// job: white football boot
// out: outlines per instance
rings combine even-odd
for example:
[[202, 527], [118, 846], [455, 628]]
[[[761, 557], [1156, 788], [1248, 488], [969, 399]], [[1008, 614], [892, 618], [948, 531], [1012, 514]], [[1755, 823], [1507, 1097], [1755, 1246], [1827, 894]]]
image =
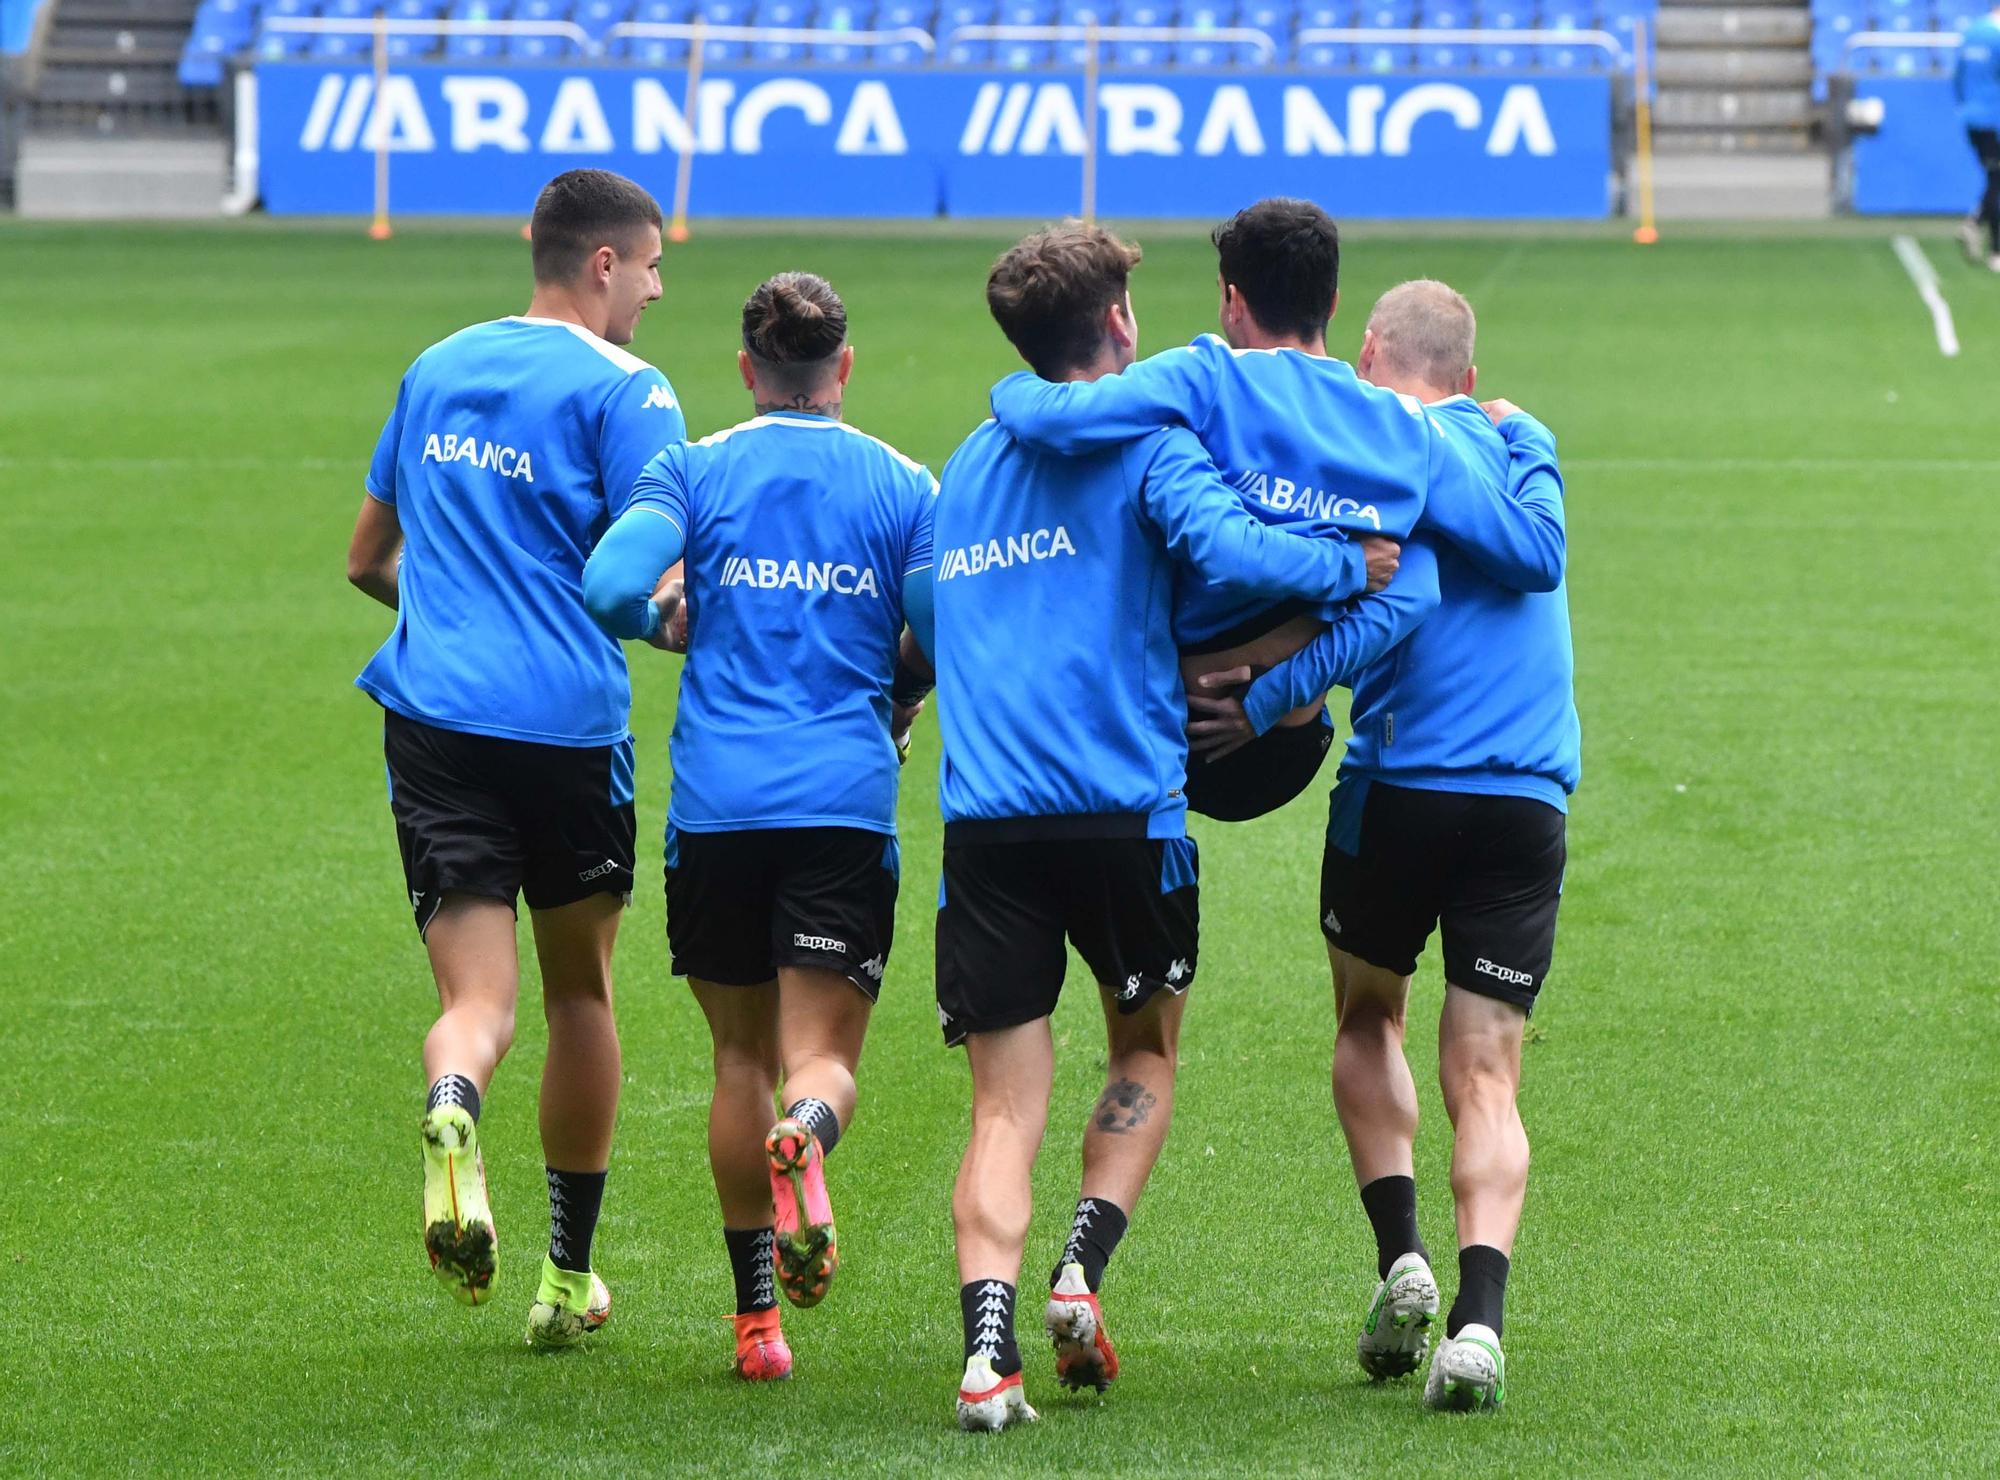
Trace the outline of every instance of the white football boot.
[[990, 1358], [982, 1353], [975, 1353], [967, 1362], [957, 1399], [956, 1413], [959, 1426], [968, 1432], [999, 1431], [1017, 1424], [1037, 1421], [1039, 1415], [1026, 1401], [1020, 1372], [1002, 1378], [993, 1371]]
[[1439, 1312], [1439, 1294], [1433, 1273], [1423, 1255], [1410, 1252], [1398, 1258], [1378, 1287], [1367, 1311], [1357, 1343], [1357, 1358], [1364, 1371], [1377, 1380], [1405, 1376], [1420, 1367], [1430, 1343], [1430, 1327]]
[[1499, 1337], [1491, 1328], [1478, 1324], [1463, 1326], [1458, 1337], [1443, 1339], [1431, 1364], [1422, 1400], [1427, 1408], [1448, 1411], [1497, 1411], [1504, 1402], [1504, 1360]]

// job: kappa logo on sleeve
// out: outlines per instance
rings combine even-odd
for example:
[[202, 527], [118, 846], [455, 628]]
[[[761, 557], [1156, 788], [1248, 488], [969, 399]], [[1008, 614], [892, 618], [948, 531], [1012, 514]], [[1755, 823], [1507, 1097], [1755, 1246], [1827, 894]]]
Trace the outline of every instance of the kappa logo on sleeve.
[[640, 409], [678, 409], [678, 403], [668, 386], [664, 384], [654, 384]]

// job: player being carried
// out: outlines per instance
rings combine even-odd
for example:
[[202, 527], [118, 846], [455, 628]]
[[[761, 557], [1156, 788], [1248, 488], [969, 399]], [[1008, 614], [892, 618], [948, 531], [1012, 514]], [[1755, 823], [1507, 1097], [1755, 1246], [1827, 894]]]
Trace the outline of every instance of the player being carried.
[[[1580, 780], [1580, 730], [1573, 698], [1570, 628], [1564, 587], [1524, 592], [1494, 578], [1450, 543], [1437, 549], [1440, 604], [1420, 627], [1353, 681], [1352, 734], [1331, 803], [1319, 911], [1332, 965], [1338, 1016], [1333, 1092], [1364, 1206], [1375, 1232], [1381, 1281], [1357, 1343], [1362, 1366], [1378, 1376], [1413, 1370], [1438, 1295], [1417, 1223], [1413, 1160], [1418, 1101], [1403, 1049], [1408, 992], [1419, 952], [1441, 923], [1446, 988], [1439, 1032], [1439, 1078], [1453, 1132], [1452, 1187], [1457, 1217], [1459, 1287], [1423, 1395], [1431, 1408], [1497, 1408], [1505, 1398], [1501, 1311], [1528, 1170], [1528, 1144], [1516, 1104], [1524, 1027], [1550, 966], [1564, 870], [1567, 798]], [[1488, 480], [1562, 531], [1562, 488], [1548, 434], [1507, 402], [1491, 403], [1498, 431], [1472, 397], [1475, 320], [1469, 303], [1443, 283], [1417, 280], [1388, 291], [1372, 311], [1357, 369], [1371, 383], [1418, 398], [1476, 454]], [[1342, 659], [1329, 633], [1255, 682], [1246, 701], [1251, 714], [1277, 715], [1326, 688]], [[1504, 432], [1543, 445], [1546, 456], [1532, 468], [1510, 462]]]
[[634, 839], [629, 677], [623, 652], [592, 623], [581, 598], [584, 561], [650, 457], [686, 432], [668, 380], [627, 350], [643, 308], [660, 297], [660, 208], [639, 185], [600, 170], [558, 175], [539, 195], [532, 222], [534, 291], [527, 315], [471, 326], [425, 351], [408, 370], [375, 452], [349, 553], [349, 580], [398, 612], [395, 630], [356, 682], [383, 705], [389, 790], [410, 898], [437, 983], [442, 1012], [424, 1042], [424, 1242], [436, 1276], [465, 1304], [491, 1299], [498, 1255], [477, 1127], [483, 1095], [512, 1040], [518, 991], [515, 900], [524, 893], [532, 915], [549, 1035], [539, 1111], [551, 1212], [551, 1238], [526, 1336], [534, 1345], [569, 1346], [607, 1319], [611, 1296], [592, 1270], [592, 1242], [604, 1189], [621, 1075], [609, 966], [619, 918], [631, 891]]
[[[965, 1044], [973, 1080], [972, 1132], [953, 1199], [965, 1347], [956, 1416], [966, 1429], [998, 1429], [1035, 1416], [1024, 1397], [1013, 1310], [1031, 1205], [1031, 1172], [1045, 1129], [1054, 1063], [1050, 1022], [1073, 943], [1096, 979], [1108, 1034], [1108, 1082], [1084, 1138], [1081, 1193], [1045, 1313], [1065, 1385], [1104, 1387], [1119, 1371], [1095, 1289], [1159, 1154], [1170, 1121], [1183, 999], [1197, 972], [1197, 858], [1185, 828], [1185, 705], [1171, 625], [1176, 558], [1218, 583], [1318, 606], [1387, 583], [1396, 555], [1393, 542], [1298, 537], [1251, 518], [1187, 430], [1161, 430], [1076, 459], [1037, 452], [990, 421], [974, 432], [946, 465], [936, 511], [936, 632], [913, 625], [939, 673], [945, 849], [937, 926], [937, 1004], [947, 1044]], [[1000, 258], [987, 282], [988, 307], [1024, 359], [1048, 382], [1094, 382], [1132, 363], [1137, 331], [1126, 283], [1139, 251], [1098, 227], [1069, 224], [1030, 236]]]
[[[1223, 339], [1209, 334], [1093, 383], [1054, 385], [1022, 373], [1000, 382], [991, 396], [995, 418], [1021, 441], [1068, 454], [1096, 450], [1171, 424], [1191, 429], [1256, 517], [1300, 534], [1383, 535], [1406, 542], [1416, 529], [1453, 541], [1497, 578], [1527, 589], [1547, 589], [1559, 568], [1560, 532], [1537, 509], [1519, 507], [1479, 474], [1463, 442], [1413, 400], [1366, 385], [1349, 365], [1326, 354], [1324, 333], [1338, 303], [1339, 239], [1335, 222], [1310, 201], [1275, 198], [1257, 202], [1215, 228]], [[1343, 684], [1420, 619], [1435, 599], [1435, 563], [1424, 540], [1405, 544], [1401, 569], [1387, 593], [1348, 609], [1236, 591], [1184, 573], [1177, 586], [1175, 626], [1184, 678], [1195, 697], [1241, 691], [1242, 681], [1300, 649], [1332, 621], [1346, 660], [1332, 680]], [[1274, 810], [1309, 786], [1334, 738], [1321, 695], [1309, 695], [1283, 717], [1268, 717], [1250, 746], [1195, 726], [1197, 760], [1189, 767], [1189, 808], [1221, 820], [1241, 820]], [[1544, 451], [1530, 442], [1518, 454], [1530, 463]]]
[[[925, 468], [840, 419], [853, 359], [844, 304], [824, 279], [788, 272], [763, 283], [744, 304], [739, 370], [758, 412], [752, 420], [656, 457], [585, 571], [584, 598], [605, 629], [624, 638], [654, 637], [673, 616], [687, 614], [687, 653], [671, 746], [673, 781], [665, 844], [668, 927], [674, 974], [686, 976], [713, 1034], [715, 1076], [708, 1143], [736, 1288], [737, 1371], [752, 1381], [788, 1377], [793, 1359], [781, 1332], [772, 1276], [797, 1306], [817, 1305], [835, 1275], [839, 1250], [822, 1167], [855, 1112], [855, 1069], [890, 951], [899, 871], [895, 818], [899, 760], [890, 729], [907, 725], [913, 705], [892, 709], [892, 677], [905, 620], [927, 623], [935, 481]], [[686, 554], [685, 605], [672, 613], [652, 599], [662, 575]], [[774, 1126], [771, 1111], [781, 1083], [787, 1110]]]

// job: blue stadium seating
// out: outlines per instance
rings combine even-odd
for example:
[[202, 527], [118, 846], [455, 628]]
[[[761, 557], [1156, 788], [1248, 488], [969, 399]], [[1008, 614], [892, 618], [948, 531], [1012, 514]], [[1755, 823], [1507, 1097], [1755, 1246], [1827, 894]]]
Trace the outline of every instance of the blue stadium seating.
[[[926, 31], [938, 40], [937, 62], [954, 65], [999, 65], [1018, 71], [1083, 61], [1085, 41], [943, 44], [954, 31], [976, 25], [1184, 27], [1195, 33], [1175, 41], [1106, 41], [1101, 60], [1118, 69], [1229, 69], [1259, 65], [1260, 48], [1206, 35], [1239, 26], [1271, 36], [1275, 65], [1380, 75], [1417, 67], [1451, 71], [1595, 71], [1610, 64], [1594, 44], [1523, 44], [1505, 33], [1531, 28], [1607, 31], [1631, 47], [1635, 21], [1653, 17], [1658, 0], [201, 0], [182, 51], [182, 78], [196, 87], [219, 84], [232, 57], [364, 58], [373, 44], [370, 36], [283, 34], [263, 28], [264, 19], [321, 15], [367, 20], [379, 5], [394, 19], [570, 21], [598, 39], [623, 22], [686, 24], [698, 11], [711, 25]], [[1863, 28], [1910, 33], [1955, 29], [1985, 11], [1985, 0], [1809, 0], [1814, 21], [1810, 53], [1819, 79], [1842, 66], [1844, 39]], [[557, 63], [596, 50], [565, 36], [507, 37], [460, 35], [445, 40], [414, 34], [390, 38], [389, 50], [397, 61], [446, 56], [455, 61]], [[705, 55], [718, 63], [748, 57], [772, 64], [923, 65], [934, 55], [915, 40], [877, 47], [839, 40], [818, 43], [709, 41]], [[1480, 41], [1299, 43], [1299, 32], [1351, 29], [1490, 32]], [[1890, 75], [1927, 75], [1948, 65], [1949, 51], [1900, 45], [1863, 55], [1858, 68]], [[686, 42], [624, 37], [605, 41], [605, 56], [669, 69], [686, 61]]]

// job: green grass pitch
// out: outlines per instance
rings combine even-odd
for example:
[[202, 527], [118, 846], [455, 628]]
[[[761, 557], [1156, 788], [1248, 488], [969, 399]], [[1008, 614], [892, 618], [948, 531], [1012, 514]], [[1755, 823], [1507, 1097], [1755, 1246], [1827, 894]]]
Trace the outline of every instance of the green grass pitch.
[[[647, 864], [617, 959], [628, 1076], [599, 1259], [618, 1310], [593, 1350], [544, 1359], [520, 1345], [547, 1220], [533, 1110], [542, 1035], [529, 954], [518, 1047], [493, 1084], [484, 1129], [504, 1253], [498, 1306], [468, 1314], [435, 1287], [419, 1249], [418, 1048], [435, 1000], [401, 892], [373, 706], [348, 684], [389, 625], [341, 576], [366, 458], [406, 361], [449, 330], [525, 306], [526, 250], [509, 228], [409, 230], [378, 246], [356, 228], [11, 228], [0, 231], [0, 1066], [0, 1249], [14, 1332], [0, 1347], [0, 1471], [724, 1474], [1023, 1473], [1967, 1473], [1989, 1467], [2000, 1431], [1990, 1390], [2000, 1094], [1994, 903], [2000, 508], [2000, 285], [1930, 241], [1967, 348], [1949, 362], [1882, 232], [1684, 237], [1644, 251], [1607, 233], [1354, 234], [1333, 345], [1351, 357], [1374, 294], [1410, 275], [1452, 280], [1480, 310], [1483, 388], [1534, 408], [1559, 434], [1569, 480], [1573, 604], [1586, 755], [1555, 971], [1526, 1054], [1524, 1109], [1536, 1156], [1509, 1309], [1510, 1407], [1491, 1421], [1423, 1415], [1414, 1383], [1370, 1387], [1351, 1354], [1373, 1263], [1327, 1089], [1331, 1000], [1313, 916], [1324, 790], [1252, 826], [1203, 825], [1205, 945], [1171, 1142], [1105, 1292], [1127, 1371], [1106, 1401], [1061, 1396], [1023, 1300], [1034, 1430], [972, 1440], [950, 1425], [960, 1350], [947, 1197], [968, 1120], [964, 1060], [938, 1046], [928, 971], [938, 846], [931, 723], [905, 776], [901, 930], [862, 1074], [862, 1112], [832, 1171], [847, 1265], [827, 1306], [786, 1316], [798, 1380], [750, 1391], [728, 1375], [730, 1287], [702, 1145], [709, 1067], [700, 1016], [666, 968], [657, 873]], [[850, 418], [937, 467], [984, 412], [984, 388], [1012, 364], [979, 294], [1002, 231], [701, 235], [673, 251], [636, 348], [670, 372], [698, 433], [749, 414], [732, 366], [738, 305], [769, 270], [818, 269], [847, 295], [858, 353]], [[1073, 968], [1023, 1294], [1030, 1294], [1063, 1234], [1102, 1049], [1094, 995]], [[1139, 323], [1155, 349], [1210, 326], [1213, 256], [1198, 234], [1140, 229]], [[1425, 1101], [1418, 1170], [1424, 1228], [1451, 1291], [1448, 1131], [1434, 1088], [1435, 952], [1414, 991], [1411, 1053]], [[663, 818], [674, 661], [635, 648], [643, 860]]]

